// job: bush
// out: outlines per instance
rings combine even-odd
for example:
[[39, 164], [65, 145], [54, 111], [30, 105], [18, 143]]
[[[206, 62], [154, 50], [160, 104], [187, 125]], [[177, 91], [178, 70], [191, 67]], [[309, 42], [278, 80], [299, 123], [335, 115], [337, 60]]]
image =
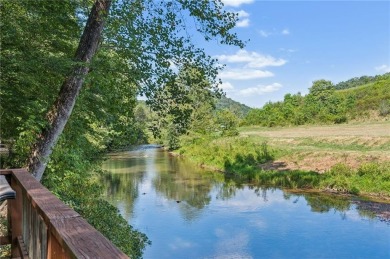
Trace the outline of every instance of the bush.
[[382, 116], [388, 116], [386, 115], [390, 114], [390, 102], [386, 100], [382, 100], [380, 103], [379, 108], [379, 115]]

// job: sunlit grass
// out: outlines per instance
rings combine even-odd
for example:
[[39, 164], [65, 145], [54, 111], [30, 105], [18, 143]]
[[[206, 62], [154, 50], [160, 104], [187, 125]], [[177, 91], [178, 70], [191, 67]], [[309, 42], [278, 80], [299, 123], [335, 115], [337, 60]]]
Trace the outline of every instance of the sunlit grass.
[[[220, 170], [237, 180], [268, 186], [295, 189], [313, 189], [358, 195], [365, 195], [383, 197], [390, 197], [390, 163], [362, 163], [359, 167], [354, 169], [342, 163], [337, 164], [332, 167], [326, 172], [322, 174], [312, 171], [294, 170], [276, 171], [278, 170], [269, 171], [263, 170], [259, 165], [277, 158], [290, 155], [298, 158], [301, 153], [303, 159], [307, 156], [317, 156], [321, 160], [322, 153], [314, 152], [310, 153], [310, 148], [298, 145], [298, 148], [303, 147], [304, 152], [300, 153], [296, 153], [296, 147], [269, 145], [266, 138], [249, 136], [250, 137], [243, 137], [199, 138], [195, 140], [189, 138], [183, 142], [183, 146], [179, 151], [179, 153], [201, 165]], [[334, 149], [332, 145], [324, 144], [324, 147]]]

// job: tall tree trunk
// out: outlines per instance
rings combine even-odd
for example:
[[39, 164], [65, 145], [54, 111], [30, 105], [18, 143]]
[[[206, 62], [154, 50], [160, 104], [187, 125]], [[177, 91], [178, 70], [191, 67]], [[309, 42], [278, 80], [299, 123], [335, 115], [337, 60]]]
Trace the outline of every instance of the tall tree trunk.
[[111, 0], [96, 0], [91, 10], [77, 49], [74, 60], [82, 64], [75, 65], [72, 71], [64, 82], [57, 98], [47, 115], [49, 125], [42, 133], [39, 137], [29, 158], [28, 169], [39, 182], [43, 175], [53, 149], [67, 122], [75, 104], [77, 98], [82, 87], [85, 77], [89, 71], [89, 64], [97, 49], [102, 33], [105, 19], [109, 11]]

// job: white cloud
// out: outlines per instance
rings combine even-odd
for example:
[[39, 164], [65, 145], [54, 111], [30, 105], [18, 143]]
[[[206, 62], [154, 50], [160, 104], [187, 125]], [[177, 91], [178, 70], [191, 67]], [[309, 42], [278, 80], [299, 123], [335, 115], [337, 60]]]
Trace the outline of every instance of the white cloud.
[[226, 91], [227, 90], [233, 90], [234, 88], [234, 86], [229, 82], [223, 82], [220, 86], [219, 84], [219, 88], [220, 88]]
[[211, 257], [216, 259], [225, 258], [233, 258], [252, 259], [253, 257], [247, 252], [250, 239], [250, 237], [247, 231], [231, 229], [228, 231], [221, 229], [215, 229], [215, 236], [217, 237], [217, 241], [214, 246], [215, 250], [215, 254]]
[[259, 33], [262, 37], [267, 37], [272, 34], [263, 30], [260, 30]]
[[195, 244], [189, 241], [184, 240], [179, 237], [176, 237], [173, 243], [169, 244], [169, 248], [170, 246], [171, 250], [174, 250], [187, 249], [195, 246]]
[[248, 13], [243, 10], [241, 10], [237, 12], [238, 16], [238, 18], [244, 18], [249, 17], [249, 13]]
[[292, 49], [280, 48], [279, 50], [283, 52], [293, 53], [299, 51], [296, 49]]
[[286, 35], [284, 36], [291, 34], [291, 33], [288, 29], [284, 29], [281, 31], [279, 31], [275, 29], [274, 29], [271, 31], [259, 30], [258, 32], [260, 35], [261, 36], [266, 38], [272, 35]]
[[272, 83], [274, 84], [263, 86], [264, 85], [259, 85], [256, 87], [247, 88], [239, 91], [239, 94], [242, 95], [246, 96], [253, 95], [262, 95], [268, 93], [274, 92], [279, 90], [282, 86], [281, 84], [277, 83]]
[[259, 53], [255, 52], [249, 52], [245, 50], [239, 50], [233, 55], [220, 55], [216, 57], [221, 61], [223, 61], [231, 63], [247, 63], [244, 67], [251, 68], [259, 68], [271, 66], [280, 66], [284, 65], [287, 61], [283, 59], [277, 59], [269, 55], [263, 55]]
[[239, 20], [236, 25], [238, 27], [248, 27], [250, 23], [250, 20], [248, 19], [249, 15], [250, 14], [244, 11], [245, 10], [241, 10], [237, 12]]
[[254, 2], [254, 0], [222, 0], [222, 2], [223, 2], [225, 6], [230, 6], [237, 7], [243, 4], [250, 4]]
[[225, 79], [244, 80], [260, 78], [271, 77], [275, 75], [272, 72], [268, 71], [257, 70], [239, 69], [232, 69], [230, 70], [224, 71], [220, 73], [221, 78]]
[[260, 219], [256, 218], [258, 219], [254, 219], [250, 220], [250, 222], [251, 226], [255, 227], [261, 230], [263, 230], [267, 228], [267, 225], [265, 220]]
[[390, 72], [390, 66], [389, 66], [385, 64], [377, 67], [374, 68], [378, 71], [385, 72], [387, 72], [385, 73]]
[[242, 20], [241, 20], [236, 23], [236, 27], [248, 27], [249, 25], [249, 19], [244, 19]]

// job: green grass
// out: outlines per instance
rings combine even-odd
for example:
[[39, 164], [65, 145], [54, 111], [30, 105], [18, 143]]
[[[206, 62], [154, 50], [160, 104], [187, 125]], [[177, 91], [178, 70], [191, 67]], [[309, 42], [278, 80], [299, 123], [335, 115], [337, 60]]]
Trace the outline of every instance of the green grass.
[[320, 183], [320, 187], [324, 189], [331, 189], [335, 191], [355, 194], [372, 195], [377, 196], [390, 197], [390, 163], [385, 163], [381, 164], [375, 163], [362, 164], [358, 169], [353, 169], [343, 164], [339, 164], [331, 168], [329, 172], [324, 175], [324, 179]]
[[281, 150], [283, 149], [270, 148], [264, 138], [246, 137], [223, 137], [215, 139], [209, 138], [199, 138], [195, 140], [188, 138], [179, 152], [182, 155], [189, 158], [199, 164], [223, 171], [231, 178], [239, 182], [245, 182], [267, 186], [294, 189], [312, 189], [367, 196], [375, 196], [381, 198], [390, 198], [390, 163], [372, 163], [362, 164], [359, 168], [355, 169], [349, 167], [343, 164], [337, 164], [331, 168], [328, 172], [321, 174], [314, 172], [297, 170], [287, 171], [266, 171], [260, 168], [259, 164], [274, 160], [275, 158], [293, 152], [289, 149]]
[[225, 137], [221, 138], [203, 137], [205, 138], [191, 139], [183, 140], [182, 147], [178, 152], [182, 155], [189, 157], [199, 164], [206, 165], [226, 171], [249, 171], [255, 169], [259, 163], [263, 163], [272, 159], [274, 153], [262, 138], [253, 138], [249, 137], [245, 138], [239, 137]]
[[390, 151], [390, 139], [383, 144], [367, 143], [362, 141], [357, 138], [350, 143], [348, 143], [341, 141], [339, 142], [335, 141], [311, 138], [302, 138], [297, 146], [311, 146], [315, 147], [319, 149], [338, 150], [361, 151]]

